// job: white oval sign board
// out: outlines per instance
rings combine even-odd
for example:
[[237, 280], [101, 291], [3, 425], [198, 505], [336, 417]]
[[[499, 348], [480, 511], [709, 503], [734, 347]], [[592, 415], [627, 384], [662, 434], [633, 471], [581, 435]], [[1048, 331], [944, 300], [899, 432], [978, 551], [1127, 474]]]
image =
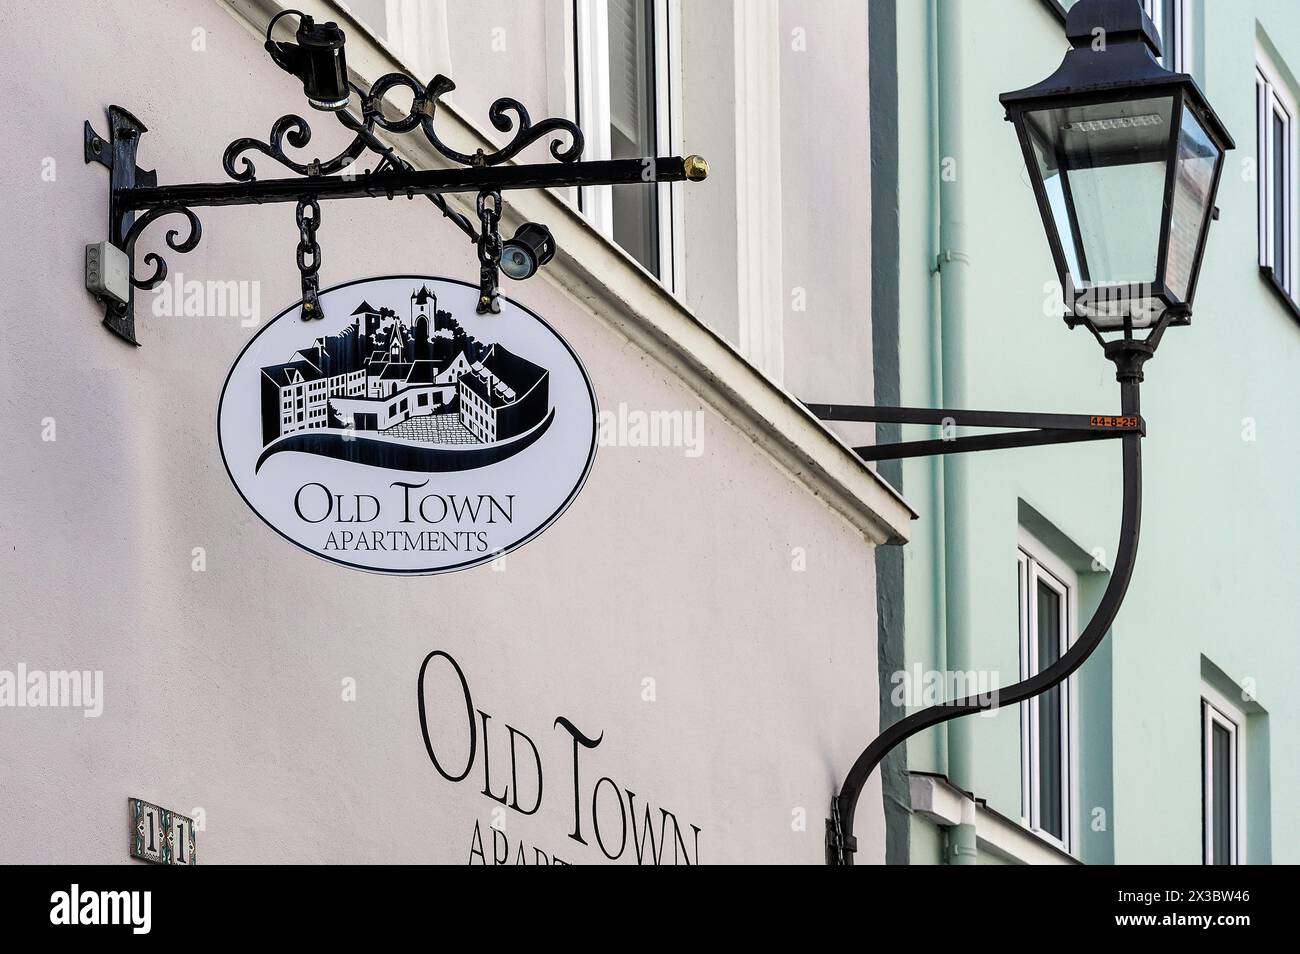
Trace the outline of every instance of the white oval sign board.
[[222, 390], [218, 423], [221, 452], [232, 481], [252, 510], [277, 532], [309, 552], [347, 566], [384, 573], [427, 574], [462, 569], [492, 560], [538, 535], [560, 515], [583, 487], [596, 448], [596, 403], [587, 374], [570, 346], [542, 318], [504, 298], [499, 315], [477, 315], [478, 288], [458, 281], [420, 276], [390, 276], [340, 285], [319, 294], [323, 319], [303, 322], [297, 303], [259, 330], [237, 359]]

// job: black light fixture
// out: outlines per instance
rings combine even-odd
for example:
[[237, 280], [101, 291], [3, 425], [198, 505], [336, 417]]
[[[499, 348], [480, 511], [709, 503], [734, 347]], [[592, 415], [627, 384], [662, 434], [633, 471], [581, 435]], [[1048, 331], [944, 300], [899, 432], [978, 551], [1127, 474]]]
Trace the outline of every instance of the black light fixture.
[[522, 280], [532, 277], [538, 269], [552, 260], [557, 249], [551, 231], [544, 225], [529, 222], [521, 225], [513, 237], [504, 243], [500, 265], [501, 273], [513, 280]]
[[1166, 70], [1158, 61], [1161, 41], [1152, 22], [1134, 0], [1086, 0], [1075, 5], [1067, 16], [1066, 31], [1071, 47], [1057, 71], [1038, 84], [999, 97], [1017, 131], [1063, 291], [1067, 323], [1087, 323], [1096, 333], [1155, 327], [1167, 314], [1169, 325], [1187, 325], [1225, 152], [1234, 142], [1191, 76]]
[[1116, 438], [1122, 442], [1122, 508], [1119, 540], [1108, 583], [1089, 622], [1066, 652], [1048, 667], [992, 695], [965, 697], [915, 711], [889, 726], [857, 757], [832, 801], [826, 828], [827, 859], [830, 864], [851, 865], [857, 844], [852, 834], [857, 803], [870, 774], [893, 748], [922, 730], [959, 717], [1023, 702], [1058, 685], [1076, 671], [1102, 642], [1124, 599], [1135, 563], [1141, 520], [1141, 442], [1147, 430], [1139, 409], [1143, 370], [1168, 326], [1188, 324], [1225, 153], [1234, 143], [1191, 77], [1160, 66], [1160, 38], [1137, 0], [1079, 0], [1067, 14], [1066, 30], [1071, 46], [1058, 70], [1039, 84], [1000, 96], [1008, 119], [1015, 124], [1060, 282], [1067, 325], [1088, 327], [1114, 365], [1121, 393], [1119, 414], [1076, 415], [808, 404], [809, 411], [824, 420], [1016, 428], [1020, 431], [873, 445], [853, 450], [866, 461]]
[[[265, 46], [273, 61], [284, 70], [297, 77], [303, 84], [304, 94], [313, 108], [324, 111], [337, 111], [347, 107], [351, 99], [344, 53], [345, 35], [334, 21], [317, 24], [313, 18], [296, 10], [284, 10], [273, 17], [267, 28]], [[270, 39], [277, 20], [289, 14], [297, 15], [300, 19], [294, 43], [280, 42]]]

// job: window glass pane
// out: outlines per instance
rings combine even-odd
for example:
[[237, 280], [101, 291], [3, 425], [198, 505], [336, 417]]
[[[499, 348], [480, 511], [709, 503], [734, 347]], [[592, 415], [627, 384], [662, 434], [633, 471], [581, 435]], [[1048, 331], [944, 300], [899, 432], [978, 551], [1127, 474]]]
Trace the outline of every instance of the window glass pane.
[[[1027, 565], [1021, 557], [1017, 562], [1016, 570], [1017, 590], [1017, 626], [1022, 658], [1022, 676], [1028, 672], [1028, 655], [1026, 649], [1026, 641], [1025, 580]], [[1021, 717], [1020, 750], [1022, 773], [1021, 777], [1022, 785], [1021, 808], [1022, 816], [1029, 817], [1030, 809], [1025, 794], [1028, 776], [1028, 761], [1027, 714], [1028, 708], [1020, 710]]]
[[346, 7], [378, 36], [388, 40], [388, 21], [386, 9], [386, 0], [345, 0]]
[[1186, 300], [1193, 272], [1199, 239], [1210, 209], [1211, 191], [1221, 152], [1212, 142], [1191, 110], [1184, 107], [1176, 160], [1174, 192], [1167, 251], [1166, 280], [1173, 295], [1182, 300]]
[[[1063, 838], [1063, 777], [1064, 761], [1062, 705], [1064, 696], [1059, 685], [1037, 697], [1038, 713], [1039, 801], [1039, 827], [1058, 838]], [[1038, 657], [1037, 671], [1042, 671], [1060, 658], [1062, 638], [1061, 626], [1062, 602], [1061, 595], [1040, 580], [1037, 587], [1037, 623], [1036, 646]]]
[[1144, 10], [1151, 19], [1161, 40], [1162, 55], [1158, 59], [1165, 68], [1172, 70], [1184, 68], [1179, 62], [1176, 47], [1179, 24], [1182, 18], [1181, 0], [1144, 0], [1142, 5]]
[[1268, 111], [1267, 88], [1262, 77], [1256, 73], [1256, 111], [1257, 156], [1262, 166], [1258, 171], [1257, 180], [1257, 198], [1260, 234], [1259, 242], [1261, 263], [1267, 263], [1268, 257], [1266, 234], [1267, 211], [1265, 207], [1267, 192], [1267, 156], [1266, 152]]
[[1288, 275], [1286, 247], [1287, 233], [1287, 192], [1286, 188], [1288, 125], [1284, 116], [1274, 109], [1272, 113], [1272, 129], [1273, 145], [1271, 157], [1273, 236], [1272, 263], [1274, 272], [1279, 281], [1288, 284]]
[[[433, 5], [415, 0], [335, 0], [364, 25], [403, 61], [404, 67], [420, 78], [429, 78], [436, 70], [431, 61], [445, 26], [444, 12]], [[359, 112], [359, 104], [354, 102], [354, 106]], [[348, 28], [346, 22], [343, 26], [346, 33]]]
[[1211, 780], [1213, 788], [1213, 810], [1211, 838], [1213, 852], [1211, 864], [1219, 865], [1232, 864], [1231, 849], [1232, 789], [1235, 774], [1231, 756], [1231, 740], [1229, 731], [1217, 722], [1212, 724], [1211, 745]]
[[[656, 155], [653, 0], [608, 0], [608, 29], [611, 157], [617, 159], [650, 157]], [[614, 240], [652, 273], [658, 274], [657, 190], [640, 184], [612, 186]]]
[[1177, 22], [1177, 13], [1180, 0], [1165, 0], [1161, 5], [1160, 18], [1156, 25], [1161, 38], [1162, 53], [1161, 62], [1168, 69], [1172, 70], [1181, 67], [1176, 62]]

